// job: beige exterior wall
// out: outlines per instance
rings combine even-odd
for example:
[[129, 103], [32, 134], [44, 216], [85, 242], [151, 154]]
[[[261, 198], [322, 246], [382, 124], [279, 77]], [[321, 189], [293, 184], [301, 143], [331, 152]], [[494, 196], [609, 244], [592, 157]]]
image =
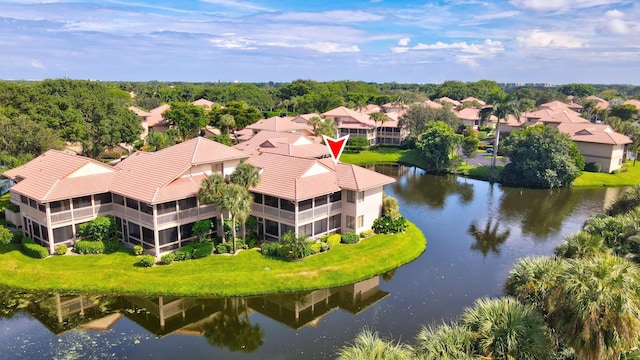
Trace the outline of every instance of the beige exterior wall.
[[14, 212], [7, 209], [4, 210], [5, 217], [7, 221], [13, 224], [17, 227], [21, 227], [21, 217], [20, 212], [14, 213]]
[[[382, 207], [382, 186], [364, 191], [364, 199], [361, 200], [356, 191], [356, 202], [352, 203], [348, 202], [348, 191], [343, 189], [342, 200], [342, 217], [341, 222], [342, 228], [342, 232], [350, 232], [359, 233], [365, 230], [370, 229], [376, 219], [381, 215]], [[353, 228], [348, 226], [347, 216], [353, 216], [355, 223]], [[362, 215], [362, 226], [358, 226], [358, 218]]]
[[578, 149], [585, 159], [585, 163], [596, 162], [601, 165], [601, 172], [611, 172], [622, 167], [624, 155], [624, 145], [616, 145], [581, 142], [576, 142]]

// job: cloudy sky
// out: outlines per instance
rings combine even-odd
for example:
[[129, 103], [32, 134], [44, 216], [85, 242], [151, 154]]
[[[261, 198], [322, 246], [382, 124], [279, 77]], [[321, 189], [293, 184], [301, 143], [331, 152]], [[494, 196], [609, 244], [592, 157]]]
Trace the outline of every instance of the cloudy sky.
[[0, 79], [19, 79], [66, 78], [107, 80], [222, 81], [258, 82], [265, 81], [291, 81], [299, 78], [317, 80], [357, 80], [383, 82], [439, 83], [448, 80], [474, 81], [488, 79], [504, 82], [549, 82], [555, 84], [574, 82], [640, 84], [640, 0], [503, 0], [499, 1], [453, 0], [429, 1], [355, 0], [330, 1], [324, 0], [200, 0], [169, 1], [163, 0], [109, 1], [0, 0]]

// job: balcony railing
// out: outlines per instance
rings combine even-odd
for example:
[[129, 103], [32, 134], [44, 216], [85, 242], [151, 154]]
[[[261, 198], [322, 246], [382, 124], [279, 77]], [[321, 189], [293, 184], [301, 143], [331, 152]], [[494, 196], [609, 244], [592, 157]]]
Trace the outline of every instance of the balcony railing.
[[52, 224], [54, 224], [71, 220], [72, 216], [71, 212], [70, 210], [62, 212], [54, 213], [51, 214], [51, 220]]
[[88, 217], [92, 217], [94, 216], [93, 209], [92, 207], [85, 207], [87, 208], [82, 208], [73, 210], [73, 214], [74, 220], [75, 220]]
[[167, 214], [160, 215], [157, 217], [157, 221], [158, 225], [177, 221], [178, 217], [177, 213], [171, 213]]

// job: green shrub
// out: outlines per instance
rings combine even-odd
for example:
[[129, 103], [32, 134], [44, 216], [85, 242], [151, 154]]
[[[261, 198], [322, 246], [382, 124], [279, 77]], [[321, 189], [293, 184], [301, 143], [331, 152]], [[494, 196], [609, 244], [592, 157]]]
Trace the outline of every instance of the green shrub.
[[33, 258], [40, 259], [48, 257], [49, 253], [48, 249], [36, 243], [30, 239], [26, 237], [22, 239], [22, 244], [21, 248], [23, 253], [28, 256]]
[[280, 245], [277, 249], [276, 254], [276, 256], [283, 258], [288, 258], [292, 257], [291, 250], [292, 249], [288, 246], [284, 245]]
[[11, 243], [16, 244], [22, 244], [22, 241], [24, 237], [22, 233], [15, 233], [13, 234], [13, 238], [11, 242]]
[[0, 226], [0, 244], [9, 244], [13, 241], [14, 235], [12, 231], [10, 230], [1, 225]]
[[175, 257], [176, 257], [174, 253], [170, 253], [163, 255], [161, 258], [160, 263], [164, 265], [168, 265], [172, 263], [175, 259]]
[[360, 237], [363, 238], [368, 238], [374, 235], [375, 234], [373, 230], [369, 229], [367, 230], [365, 230], [360, 233]]
[[220, 254], [231, 253], [233, 249], [233, 244], [229, 242], [225, 243], [223, 243], [216, 245], [216, 251]]
[[404, 217], [400, 217], [394, 220], [387, 217], [380, 217], [374, 221], [372, 228], [375, 233], [380, 234], [391, 234], [400, 233], [405, 231], [407, 227], [406, 220]]
[[79, 254], [103, 254], [105, 251], [105, 244], [101, 241], [85, 240], [81, 240], [76, 243], [74, 247], [74, 251]]
[[591, 172], [600, 172], [601, 170], [601, 164], [596, 162], [590, 162], [585, 165], [584, 171]]
[[191, 253], [192, 253], [192, 249], [190, 247], [188, 248], [183, 247], [175, 252], [175, 256], [174, 260], [177, 261], [182, 261], [189, 260], [192, 258]]
[[341, 235], [341, 243], [348, 244], [354, 244], [358, 242], [360, 238], [359, 237], [358, 235], [352, 232], [346, 232]]
[[329, 248], [332, 248], [341, 243], [341, 235], [339, 234], [331, 234], [327, 239], [326, 243], [328, 244]]
[[114, 239], [110, 240], [103, 240], [102, 242], [104, 243], [105, 253], [112, 253], [116, 251], [120, 248], [120, 243], [117, 239]]
[[310, 245], [310, 249], [312, 253], [312, 254], [316, 254], [320, 252], [321, 252], [322, 243], [320, 242], [315, 242], [317, 243], [313, 243]]
[[151, 267], [155, 265], [155, 257], [151, 255], [142, 255], [139, 260], [138, 265], [142, 267]]
[[55, 254], [58, 255], [64, 255], [67, 253], [68, 249], [67, 245], [63, 244], [58, 246], [55, 248]]
[[193, 248], [192, 257], [194, 259], [196, 259], [206, 257], [212, 254], [213, 252], [213, 246], [214, 246], [213, 242], [207, 241], [199, 243], [192, 243]]
[[321, 246], [320, 250], [321, 252], [325, 252], [325, 251], [329, 250], [329, 245], [325, 242], [320, 242]]
[[133, 254], [137, 256], [142, 255], [144, 251], [144, 249], [142, 245], [134, 245], [133, 250]]
[[261, 245], [261, 253], [266, 256], [277, 256], [278, 249], [282, 246], [279, 243], [275, 242], [266, 242]]

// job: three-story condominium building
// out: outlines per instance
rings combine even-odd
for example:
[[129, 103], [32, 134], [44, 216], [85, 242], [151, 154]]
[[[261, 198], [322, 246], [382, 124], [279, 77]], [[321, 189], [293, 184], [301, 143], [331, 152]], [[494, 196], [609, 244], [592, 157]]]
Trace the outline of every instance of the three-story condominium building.
[[287, 230], [315, 237], [329, 232], [360, 231], [370, 227], [380, 214], [382, 201], [382, 187], [395, 179], [353, 165], [335, 164], [329, 159], [312, 159], [272, 154], [249, 155], [245, 152], [199, 137], [153, 153], [137, 152], [113, 166], [83, 157], [50, 150], [24, 165], [7, 171], [2, 176], [17, 182], [10, 190], [12, 203], [19, 206], [18, 214], [13, 214], [25, 235], [48, 247], [51, 253], [60, 244], [75, 245], [79, 225], [102, 215], [113, 215], [116, 221], [118, 236], [123, 243], [143, 245], [148, 252], [157, 256], [176, 249], [193, 240], [192, 227], [197, 220], [216, 219], [221, 215], [214, 205], [200, 203], [196, 195], [203, 179], [213, 173], [229, 176], [242, 160], [261, 168], [261, 183], [250, 189], [254, 194], [252, 214], [259, 219], [261, 226], [259, 230], [267, 239], [277, 240]]

